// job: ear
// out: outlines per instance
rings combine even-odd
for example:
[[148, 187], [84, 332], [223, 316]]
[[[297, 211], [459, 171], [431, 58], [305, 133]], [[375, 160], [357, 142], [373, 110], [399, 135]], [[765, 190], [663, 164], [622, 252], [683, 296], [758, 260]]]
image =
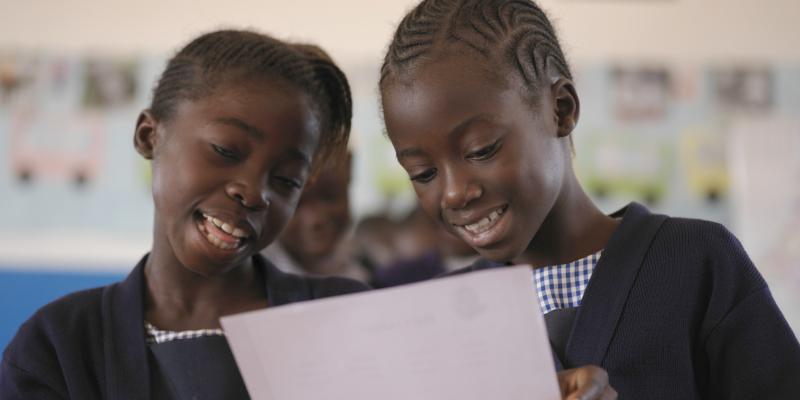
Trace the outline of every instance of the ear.
[[559, 78], [551, 85], [551, 92], [553, 97], [554, 111], [557, 127], [558, 137], [564, 137], [569, 136], [576, 126], [579, 118], [580, 108], [580, 103], [574, 84], [571, 80], [564, 78]]
[[141, 112], [137, 120], [134, 136], [134, 146], [139, 154], [146, 159], [152, 160], [157, 140], [157, 128], [158, 124], [152, 113], [149, 109], [146, 109]]

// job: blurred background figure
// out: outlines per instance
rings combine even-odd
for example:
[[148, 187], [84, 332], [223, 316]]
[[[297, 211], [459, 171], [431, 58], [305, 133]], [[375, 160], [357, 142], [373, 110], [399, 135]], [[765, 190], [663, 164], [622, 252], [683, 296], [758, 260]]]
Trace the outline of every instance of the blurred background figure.
[[311, 182], [305, 188], [293, 217], [277, 241], [261, 252], [281, 270], [297, 274], [315, 276], [342, 276], [365, 282], [369, 280], [368, 270], [358, 262], [354, 256], [347, 236], [350, 231], [351, 221], [349, 190], [351, 175], [352, 156], [349, 152], [345, 161], [325, 169]]
[[371, 283], [374, 288], [382, 288], [426, 280], [446, 272], [467, 266], [477, 258], [477, 254], [463, 241], [435, 225], [417, 206], [407, 216], [396, 223], [386, 216], [375, 216], [367, 218], [356, 229], [356, 241], [359, 254], [373, 269]]

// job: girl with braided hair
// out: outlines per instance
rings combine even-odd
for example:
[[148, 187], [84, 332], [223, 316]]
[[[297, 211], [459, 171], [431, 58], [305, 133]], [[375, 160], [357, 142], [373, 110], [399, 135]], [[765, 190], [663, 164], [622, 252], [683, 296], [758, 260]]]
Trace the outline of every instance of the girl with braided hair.
[[568, 65], [549, 18], [530, 0], [424, 0], [403, 18], [387, 51], [379, 84], [386, 128], [399, 162], [409, 174], [422, 208], [442, 226], [472, 246], [483, 258], [460, 273], [511, 264], [531, 264], [535, 286], [545, 318], [558, 370], [597, 364], [608, 372], [610, 383], [622, 398], [705, 399], [797, 398], [800, 392], [800, 345], [772, 298], [769, 289], [736, 238], [720, 224], [654, 214], [635, 202], [609, 216], [601, 212], [586, 195], [574, 174], [572, 136], [580, 115], [579, 96]]
[[282, 273], [258, 252], [275, 239], [293, 213], [306, 181], [329, 160], [344, 156], [350, 128], [351, 106], [349, 86], [343, 74], [321, 49], [308, 45], [294, 45], [251, 31], [224, 30], [205, 34], [193, 40], [170, 60], [156, 87], [151, 106], [140, 114], [133, 134], [136, 151], [152, 162], [155, 211], [152, 247], [123, 282], [72, 294], [43, 307], [21, 327], [4, 354], [0, 374], [0, 399], [108, 399], [183, 398], [230, 399], [247, 398], [247, 392], [219, 326], [219, 316], [367, 289], [359, 283], [341, 278], [306, 278]]

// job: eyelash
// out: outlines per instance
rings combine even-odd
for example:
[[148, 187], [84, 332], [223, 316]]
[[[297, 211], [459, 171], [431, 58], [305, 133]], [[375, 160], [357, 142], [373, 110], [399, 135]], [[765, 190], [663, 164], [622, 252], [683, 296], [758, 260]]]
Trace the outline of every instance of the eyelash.
[[435, 177], [437, 170], [434, 168], [423, 171], [422, 173], [411, 176], [410, 179], [412, 182], [425, 183], [429, 182]]
[[235, 151], [219, 146], [215, 144], [211, 145], [215, 152], [219, 154], [221, 156], [227, 159], [236, 161], [240, 160], [238, 155]]
[[276, 177], [280, 183], [291, 189], [298, 189], [302, 188], [302, 184], [298, 181], [297, 180], [285, 177]]
[[482, 161], [490, 159], [494, 156], [499, 148], [499, 140], [489, 145], [467, 155], [467, 158], [478, 161]]
[[[477, 161], [483, 161], [491, 159], [496, 153], [499, 148], [499, 140], [489, 145], [467, 155], [467, 158]], [[411, 182], [424, 183], [430, 182], [435, 176], [437, 171], [434, 167], [433, 169], [426, 170], [419, 174], [414, 175], [410, 177]]]

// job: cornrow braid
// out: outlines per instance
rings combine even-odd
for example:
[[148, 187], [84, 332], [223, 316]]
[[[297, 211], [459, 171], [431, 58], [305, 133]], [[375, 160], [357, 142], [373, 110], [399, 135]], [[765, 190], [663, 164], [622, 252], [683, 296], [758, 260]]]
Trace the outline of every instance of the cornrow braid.
[[405, 16], [399, 25], [387, 52], [381, 71], [380, 85], [383, 89], [391, 79], [402, 79], [419, 64], [434, 57], [437, 51], [442, 51], [450, 45], [458, 43], [491, 62], [497, 62], [504, 66], [512, 66], [520, 75], [531, 92], [536, 92], [543, 77], [559, 76], [571, 79], [572, 75], [552, 25], [543, 10], [531, 0], [425, 0]]
[[352, 103], [349, 85], [345, 76], [324, 51], [313, 45], [287, 43], [263, 34], [244, 30], [222, 30], [204, 34], [193, 40], [170, 59], [155, 88], [150, 109], [156, 119], [167, 120], [173, 116], [179, 103], [188, 100], [194, 101], [213, 92], [220, 82], [233, 77], [252, 77], [279, 78], [308, 94], [314, 105], [320, 124], [320, 141], [314, 157], [314, 173], [332, 157], [344, 155], [350, 131], [352, 114]]

